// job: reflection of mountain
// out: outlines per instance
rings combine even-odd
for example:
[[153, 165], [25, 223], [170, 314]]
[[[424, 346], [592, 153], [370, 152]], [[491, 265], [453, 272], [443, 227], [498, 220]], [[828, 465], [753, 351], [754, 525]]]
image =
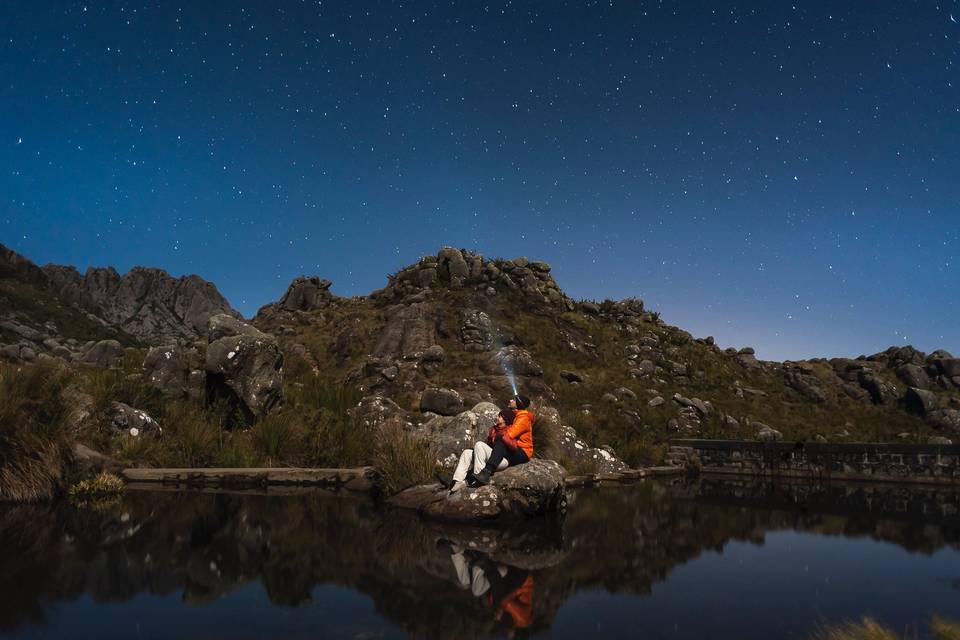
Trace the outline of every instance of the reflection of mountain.
[[205, 494], [132, 494], [107, 512], [80, 512], [68, 506], [18, 506], [0, 511], [0, 632], [42, 621], [47, 605], [89, 594], [95, 601], [125, 601], [142, 592], [163, 595], [182, 592], [185, 604], [198, 607], [251, 582], [260, 581], [275, 606], [296, 606], [308, 601], [316, 585], [331, 584], [352, 588], [370, 597], [380, 614], [417, 636], [478, 637], [504, 629], [492, 619], [491, 596], [475, 597], [462, 583], [448, 545], [436, 544], [443, 537], [468, 550], [469, 567], [481, 567], [494, 584], [536, 584], [532, 597], [532, 630], [546, 629], [563, 603], [578, 590], [593, 589], [643, 594], [678, 566], [709, 550], [720, 550], [732, 539], [762, 544], [767, 531], [794, 529], [829, 535], [868, 536], [926, 554], [960, 541], [955, 497], [949, 492], [865, 485], [827, 488], [804, 485], [757, 486], [739, 482], [701, 480], [697, 482], [646, 483], [628, 487], [579, 491], [565, 523], [542, 521], [521, 530], [438, 527], [355, 498], [322, 495], [286, 498]]

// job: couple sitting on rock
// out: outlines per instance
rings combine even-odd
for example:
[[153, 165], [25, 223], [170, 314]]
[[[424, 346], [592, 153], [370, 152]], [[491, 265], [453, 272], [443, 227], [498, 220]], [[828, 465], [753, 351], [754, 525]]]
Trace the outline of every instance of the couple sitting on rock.
[[479, 486], [487, 484], [495, 471], [528, 462], [533, 456], [533, 433], [532, 429], [535, 416], [529, 409], [530, 401], [526, 396], [516, 395], [509, 402], [509, 407], [498, 414], [496, 424], [490, 427], [486, 440], [477, 442], [472, 449], [463, 450], [451, 481], [444, 482], [452, 495], [467, 486]]

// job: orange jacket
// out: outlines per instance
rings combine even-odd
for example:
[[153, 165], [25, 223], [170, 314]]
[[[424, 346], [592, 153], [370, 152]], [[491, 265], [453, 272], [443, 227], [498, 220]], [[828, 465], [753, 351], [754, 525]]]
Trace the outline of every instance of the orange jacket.
[[508, 622], [515, 628], [527, 628], [532, 624], [533, 612], [533, 605], [532, 601], [534, 584], [533, 576], [529, 575], [521, 586], [506, 596], [499, 604], [495, 613], [495, 618], [499, 619], [505, 612], [510, 618]]
[[534, 414], [528, 410], [517, 410], [513, 423], [507, 429], [505, 433], [504, 442], [510, 446], [521, 448], [526, 454], [528, 459], [532, 459], [534, 454], [533, 431], [533, 426], [535, 418]]

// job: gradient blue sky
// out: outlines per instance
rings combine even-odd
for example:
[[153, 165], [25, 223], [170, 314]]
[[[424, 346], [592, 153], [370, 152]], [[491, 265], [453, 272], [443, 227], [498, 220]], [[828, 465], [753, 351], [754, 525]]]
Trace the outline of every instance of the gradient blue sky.
[[156, 267], [208, 277], [246, 315], [278, 297], [297, 274], [330, 277], [338, 295], [365, 294], [384, 285], [386, 274], [446, 245], [469, 247], [489, 256], [526, 256], [551, 262], [559, 284], [575, 298], [641, 297], [667, 321], [728, 346], [753, 345], [762, 359], [869, 354], [896, 343], [960, 351], [957, 254], [960, 247], [960, 3], [898, 2], [403, 2], [6, 3], [0, 20], [0, 241], [41, 263]]

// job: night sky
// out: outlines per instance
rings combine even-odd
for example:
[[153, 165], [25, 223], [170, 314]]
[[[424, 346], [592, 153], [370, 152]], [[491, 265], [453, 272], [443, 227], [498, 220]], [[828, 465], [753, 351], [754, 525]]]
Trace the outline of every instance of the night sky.
[[304, 2], [76, 3], [34, 1], [4, 3], [0, 21], [0, 241], [40, 263], [159, 267], [209, 278], [245, 316], [278, 297], [300, 273], [330, 278], [338, 295], [364, 295], [385, 285], [386, 275], [447, 244], [473, 249], [491, 257], [526, 256], [551, 262], [558, 283], [574, 298], [641, 297], [667, 321], [726, 346], [752, 345], [763, 359], [869, 354], [895, 344], [960, 352], [960, 63], [960, 2], [520, 2]]

